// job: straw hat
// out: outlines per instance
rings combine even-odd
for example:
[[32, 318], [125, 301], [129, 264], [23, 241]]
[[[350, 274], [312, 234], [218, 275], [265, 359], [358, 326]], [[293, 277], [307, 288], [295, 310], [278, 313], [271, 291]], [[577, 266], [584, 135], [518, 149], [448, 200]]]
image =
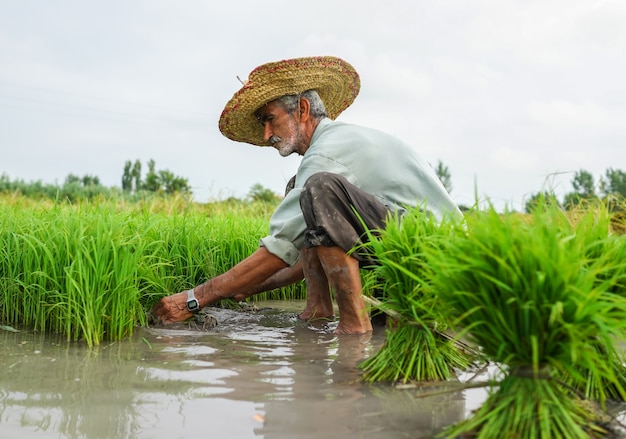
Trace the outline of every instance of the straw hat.
[[320, 56], [291, 59], [264, 64], [254, 69], [241, 89], [235, 93], [222, 112], [219, 122], [219, 128], [223, 135], [232, 140], [262, 146], [271, 145], [263, 137], [263, 127], [253, 113], [265, 104], [283, 96], [298, 94], [311, 89], [316, 90], [324, 103], [329, 117], [333, 120], [352, 103], [360, 91], [359, 75], [352, 66], [340, 58], [328, 56]]

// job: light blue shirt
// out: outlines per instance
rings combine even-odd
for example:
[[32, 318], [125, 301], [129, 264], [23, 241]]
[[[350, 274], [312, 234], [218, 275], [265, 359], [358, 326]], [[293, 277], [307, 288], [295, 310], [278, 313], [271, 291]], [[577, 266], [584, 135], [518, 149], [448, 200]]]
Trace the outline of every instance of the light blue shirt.
[[291, 266], [296, 262], [303, 244], [306, 226], [299, 202], [299, 198], [304, 184], [309, 177], [318, 172], [331, 172], [341, 175], [353, 184], [376, 197], [393, 211], [402, 214], [409, 207], [422, 206], [440, 220], [446, 215], [463, 216], [447, 192], [431, 166], [408, 144], [390, 135], [377, 130], [332, 120], [326, 118], [321, 120], [312, 137], [310, 145], [303, 157], [296, 174], [295, 186], [284, 198], [270, 219], [270, 235], [261, 239], [259, 244]]

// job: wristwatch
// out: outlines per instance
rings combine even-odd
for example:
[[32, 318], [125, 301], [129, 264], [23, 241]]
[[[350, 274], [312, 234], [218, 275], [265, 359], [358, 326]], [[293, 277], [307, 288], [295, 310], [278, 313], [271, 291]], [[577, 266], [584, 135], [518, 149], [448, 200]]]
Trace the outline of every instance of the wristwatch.
[[188, 311], [192, 313], [197, 313], [200, 309], [199, 301], [196, 298], [194, 294], [194, 290], [193, 288], [187, 291], [187, 297], [186, 306]]

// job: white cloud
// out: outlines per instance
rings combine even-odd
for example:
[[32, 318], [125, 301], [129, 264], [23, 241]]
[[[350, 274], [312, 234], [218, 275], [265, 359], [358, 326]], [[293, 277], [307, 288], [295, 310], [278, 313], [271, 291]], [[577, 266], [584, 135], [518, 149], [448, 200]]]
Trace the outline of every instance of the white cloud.
[[546, 102], [532, 102], [528, 104], [526, 111], [531, 120], [549, 127], [558, 128], [589, 129], [589, 128], [600, 129], [611, 125], [611, 118], [610, 114], [594, 102], [587, 102], [579, 104], [561, 100], [554, 100]]
[[369, 79], [378, 86], [372, 92], [377, 96], [384, 97], [389, 100], [396, 100], [410, 102], [415, 99], [420, 99], [429, 94], [432, 90], [432, 78], [426, 73], [390, 57], [386, 55], [381, 55], [372, 58], [368, 71], [371, 77]]
[[539, 161], [536, 153], [528, 150], [507, 146], [503, 146], [493, 150], [488, 154], [489, 163], [495, 167], [502, 170], [523, 171], [529, 171], [535, 168]]

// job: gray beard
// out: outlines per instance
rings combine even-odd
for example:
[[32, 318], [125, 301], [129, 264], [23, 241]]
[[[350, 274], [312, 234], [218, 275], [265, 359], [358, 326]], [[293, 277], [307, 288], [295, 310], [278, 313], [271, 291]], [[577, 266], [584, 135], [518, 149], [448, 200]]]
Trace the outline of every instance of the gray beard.
[[279, 145], [277, 149], [279, 153], [282, 157], [286, 157], [297, 151], [296, 150], [292, 144], [282, 144], [282, 140], [280, 137], [276, 136], [272, 136], [269, 141], [274, 145], [280, 141], [281, 145]]

